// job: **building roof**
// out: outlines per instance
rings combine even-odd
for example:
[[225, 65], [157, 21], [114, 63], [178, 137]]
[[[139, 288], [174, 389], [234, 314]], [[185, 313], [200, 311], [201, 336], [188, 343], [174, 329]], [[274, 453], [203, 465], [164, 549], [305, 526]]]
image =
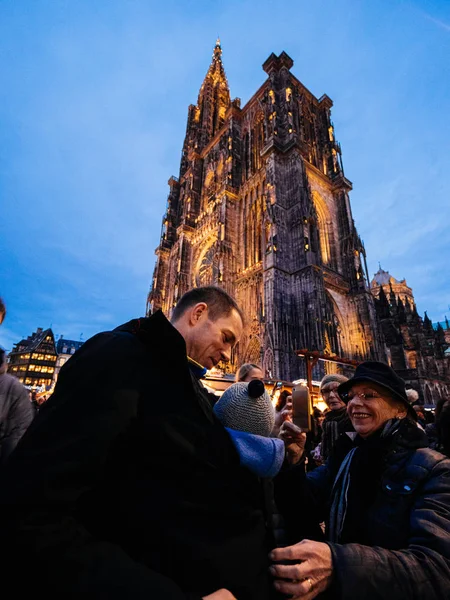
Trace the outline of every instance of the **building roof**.
[[390, 282], [393, 283], [401, 283], [395, 279], [395, 278], [391, 276], [389, 272], [384, 270], [380, 267], [377, 273], [375, 273], [374, 277], [371, 283], [373, 288], [376, 285], [380, 286], [389, 284]]
[[43, 331], [42, 328], [38, 328], [36, 332], [24, 339], [17, 343], [14, 347], [12, 353], [17, 352], [19, 347], [25, 347], [21, 352], [25, 351], [30, 352], [38, 348], [39, 346], [44, 340], [48, 335], [51, 335], [53, 340], [53, 333], [50, 327]]
[[[76, 351], [83, 345], [84, 341], [77, 341], [65, 339], [61, 337], [56, 344], [56, 349], [58, 354], [64, 353], [72, 353], [69, 351], [73, 348]], [[64, 351], [64, 347], [66, 350]]]

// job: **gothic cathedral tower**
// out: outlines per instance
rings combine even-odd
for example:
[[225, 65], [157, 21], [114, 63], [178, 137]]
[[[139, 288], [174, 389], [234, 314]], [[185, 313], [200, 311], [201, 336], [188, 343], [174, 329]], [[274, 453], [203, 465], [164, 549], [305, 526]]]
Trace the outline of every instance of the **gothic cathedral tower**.
[[179, 176], [169, 179], [170, 189], [151, 290], [148, 297], [148, 313], [161, 307], [167, 316], [181, 295], [191, 287], [211, 284], [222, 286], [235, 297], [247, 316], [247, 329], [233, 357], [235, 367], [245, 361], [261, 363], [267, 376], [292, 380], [298, 378], [303, 369], [294, 351], [303, 348], [360, 360], [384, 358], [383, 344], [369, 287], [364, 247], [353, 222], [348, 194], [353, 184], [344, 176], [340, 146], [336, 141], [330, 115], [332, 101], [325, 95], [318, 99], [290, 72], [294, 61], [283, 51], [279, 57], [272, 53], [262, 67], [269, 77], [242, 109], [238, 98], [232, 101], [222, 61], [222, 48], [218, 40], [196, 104], [190, 106]]

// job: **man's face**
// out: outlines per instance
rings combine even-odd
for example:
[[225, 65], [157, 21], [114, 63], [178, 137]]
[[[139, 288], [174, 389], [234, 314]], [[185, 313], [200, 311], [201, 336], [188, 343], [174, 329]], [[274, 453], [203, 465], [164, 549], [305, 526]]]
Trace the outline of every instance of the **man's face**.
[[321, 394], [325, 402], [331, 411], [342, 409], [345, 405], [345, 404], [338, 395], [337, 390], [340, 384], [339, 382], [331, 382], [322, 387]]
[[214, 321], [209, 318], [207, 307], [200, 315], [185, 336], [188, 355], [194, 360], [209, 370], [216, 365], [222, 360], [226, 362], [230, 360], [231, 351], [242, 335], [243, 325], [241, 318], [236, 310], [233, 309], [229, 315], [220, 317]]

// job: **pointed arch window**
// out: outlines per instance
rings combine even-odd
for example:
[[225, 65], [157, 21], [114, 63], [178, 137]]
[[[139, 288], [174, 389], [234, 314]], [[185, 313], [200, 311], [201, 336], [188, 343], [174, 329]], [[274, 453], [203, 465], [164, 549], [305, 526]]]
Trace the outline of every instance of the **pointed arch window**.
[[331, 255], [330, 232], [332, 226], [331, 217], [327, 206], [324, 200], [318, 193], [314, 191], [313, 196], [314, 205], [316, 210], [318, 222], [317, 224], [319, 232], [320, 248], [323, 265], [331, 265]]

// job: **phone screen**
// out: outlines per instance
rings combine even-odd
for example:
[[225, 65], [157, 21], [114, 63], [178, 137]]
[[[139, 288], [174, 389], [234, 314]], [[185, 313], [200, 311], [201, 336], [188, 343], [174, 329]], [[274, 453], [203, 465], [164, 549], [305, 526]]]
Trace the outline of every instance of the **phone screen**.
[[311, 403], [310, 394], [308, 388], [304, 386], [300, 386], [292, 388], [292, 409], [293, 423], [304, 431], [311, 431]]

